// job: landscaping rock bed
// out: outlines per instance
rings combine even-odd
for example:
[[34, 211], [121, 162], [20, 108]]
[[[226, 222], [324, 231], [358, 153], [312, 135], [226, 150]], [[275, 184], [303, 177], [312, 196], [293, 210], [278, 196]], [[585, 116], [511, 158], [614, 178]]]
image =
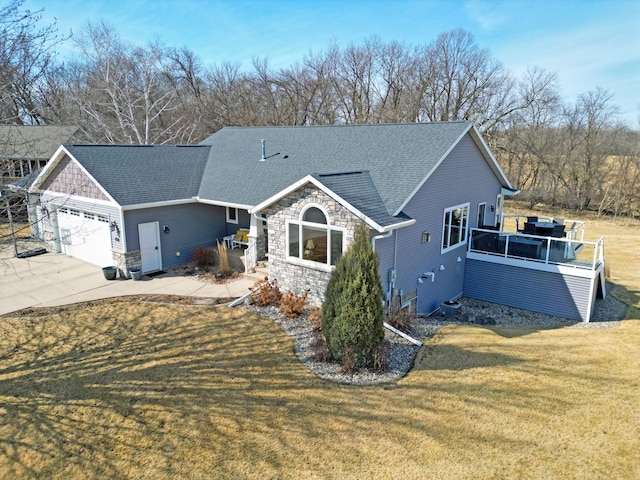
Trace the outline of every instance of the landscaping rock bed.
[[[577, 328], [610, 328], [616, 326], [626, 314], [627, 306], [609, 295], [606, 299], [597, 301], [591, 323], [585, 323], [554, 316], [542, 314], [467, 298], [458, 299], [462, 306], [459, 315], [444, 317], [439, 312], [427, 317], [417, 317], [411, 336], [424, 342], [443, 326], [451, 324], [497, 325], [512, 327], [529, 327], [552, 328], [568, 327]], [[242, 308], [251, 312], [274, 320], [294, 341], [296, 354], [302, 363], [320, 378], [344, 384], [369, 385], [396, 381], [404, 376], [412, 368], [414, 360], [419, 348], [401, 337], [385, 329], [385, 340], [389, 346], [388, 368], [385, 373], [363, 371], [353, 374], [342, 372], [340, 364], [317, 361], [314, 357], [314, 335], [312, 326], [305, 315], [292, 319], [280, 314], [277, 307], [260, 307], [245, 304]]]

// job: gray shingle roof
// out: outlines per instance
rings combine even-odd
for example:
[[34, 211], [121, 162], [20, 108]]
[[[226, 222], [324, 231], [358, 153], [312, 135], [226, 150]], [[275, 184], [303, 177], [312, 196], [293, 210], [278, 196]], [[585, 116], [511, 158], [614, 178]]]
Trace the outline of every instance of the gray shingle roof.
[[[310, 174], [381, 226], [388, 226], [407, 219], [398, 213], [437, 165], [472, 127], [471, 122], [460, 122], [292, 127], [226, 127], [196, 146], [160, 145], [64, 145], [67, 149], [121, 206], [192, 199], [197, 196], [202, 200], [251, 208], [281, 192]], [[261, 139], [266, 141], [266, 158], [261, 162]], [[335, 174], [347, 171], [353, 174]]]
[[350, 172], [331, 174], [313, 174], [312, 177], [319, 181], [323, 185], [382, 227], [386, 227], [406, 221], [408, 218], [402, 215], [398, 217], [390, 215], [374, 181], [369, 172], [355, 171], [357, 172]]
[[[430, 123], [286, 127], [226, 127], [201, 143], [212, 147], [199, 192], [200, 197], [225, 202], [254, 206], [311, 173], [329, 173], [350, 170], [370, 171], [390, 214], [396, 212], [443, 157], [471, 127], [471, 122]], [[266, 161], [260, 161], [262, 138], [266, 144]]]
[[122, 206], [189, 199], [197, 196], [205, 165], [208, 159], [210, 147], [204, 146], [155, 145], [65, 145], [65, 147], [114, 199]]
[[16, 159], [37, 159], [48, 160], [61, 144], [72, 141], [71, 138], [79, 128], [75, 126], [33, 126], [11, 125], [0, 125], [0, 157]]

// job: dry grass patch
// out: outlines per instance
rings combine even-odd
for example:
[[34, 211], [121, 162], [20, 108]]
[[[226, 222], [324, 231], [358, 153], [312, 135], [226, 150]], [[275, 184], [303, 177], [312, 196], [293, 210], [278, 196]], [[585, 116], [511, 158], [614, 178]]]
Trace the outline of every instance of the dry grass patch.
[[[568, 328], [547, 330], [449, 326], [424, 344], [413, 371], [399, 383], [369, 387], [340, 386], [317, 379], [295, 358], [292, 341], [272, 321], [225, 307], [194, 307], [182, 299], [124, 299], [43, 310], [35, 309], [0, 318], [0, 478], [103, 479], [376, 478], [455, 479], [498, 478], [543, 478], [640, 479], [640, 315], [633, 308], [619, 327], [607, 329]], [[638, 223], [622, 224], [588, 218], [588, 237], [607, 235], [606, 252], [616, 296], [640, 307], [638, 267], [631, 240], [638, 237]]]
[[50, 310], [46, 316], [6, 317], [0, 320], [0, 478], [151, 478], [155, 479], [260, 478], [636, 478], [640, 469], [640, 423], [638, 415], [640, 340], [640, 322], [625, 322], [622, 327], [605, 330], [565, 329], [544, 331], [448, 327], [427, 343], [418, 360], [416, 370], [399, 383], [373, 387], [346, 387], [319, 380], [301, 365], [293, 353], [293, 342], [271, 321], [237, 310], [118, 301]]

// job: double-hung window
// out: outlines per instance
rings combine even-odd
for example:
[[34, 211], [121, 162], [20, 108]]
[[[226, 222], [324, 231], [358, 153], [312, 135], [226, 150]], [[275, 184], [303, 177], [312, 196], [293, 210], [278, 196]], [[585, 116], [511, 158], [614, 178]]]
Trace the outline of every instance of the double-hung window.
[[233, 207], [226, 207], [226, 219], [227, 223], [238, 224], [238, 209]]
[[445, 209], [444, 213], [443, 226], [442, 251], [443, 253], [466, 243], [468, 225], [469, 203]]
[[326, 214], [319, 206], [309, 206], [301, 212], [299, 219], [287, 221], [287, 260], [295, 262], [300, 262], [304, 264], [311, 262], [328, 266], [334, 265], [343, 252], [344, 246], [344, 233], [343, 229], [330, 225]]

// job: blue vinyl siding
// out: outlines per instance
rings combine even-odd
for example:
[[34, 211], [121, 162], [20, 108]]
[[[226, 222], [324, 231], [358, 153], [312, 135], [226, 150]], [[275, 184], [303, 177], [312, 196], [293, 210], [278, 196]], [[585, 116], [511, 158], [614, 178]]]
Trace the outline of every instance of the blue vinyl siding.
[[[221, 240], [227, 233], [226, 212], [224, 207], [201, 204], [187, 204], [181, 205], [135, 210], [124, 212], [127, 240], [127, 247], [129, 251], [139, 250], [138, 224], [157, 221], [160, 225], [160, 237], [163, 268], [174, 266], [190, 261], [196, 247], [215, 245], [216, 240]], [[169, 233], [163, 232], [163, 225], [169, 225]], [[180, 252], [180, 256], [176, 256], [176, 252]]]
[[[496, 197], [501, 188], [501, 184], [468, 133], [456, 146], [409, 203], [403, 212], [416, 220], [415, 225], [397, 230], [397, 263], [398, 281], [395, 287], [407, 292], [418, 288], [418, 312], [429, 313], [435, 311], [443, 301], [459, 297], [463, 292], [466, 244], [441, 254], [444, 209], [469, 202], [468, 228], [476, 225], [478, 203], [487, 202], [488, 222], [491, 217], [490, 206], [495, 205]], [[435, 271], [435, 282], [427, 277], [421, 285], [417, 281], [421, 273]], [[422, 243], [422, 231], [432, 234], [429, 242]], [[388, 265], [389, 260], [381, 257], [381, 265]], [[440, 265], [445, 269], [440, 271]]]
[[[376, 240], [375, 245], [375, 250], [380, 260], [379, 269], [379, 273], [384, 294], [386, 295], [389, 291], [390, 286], [389, 281], [389, 271], [393, 268], [394, 248], [397, 230], [391, 237]], [[375, 235], [375, 232], [371, 234]]]
[[466, 267], [464, 287], [465, 296], [478, 299], [552, 315], [560, 316], [576, 320], [586, 321], [593, 305], [590, 301], [590, 293], [595, 290], [597, 272], [590, 278], [579, 277], [488, 262], [472, 259], [468, 259]]

